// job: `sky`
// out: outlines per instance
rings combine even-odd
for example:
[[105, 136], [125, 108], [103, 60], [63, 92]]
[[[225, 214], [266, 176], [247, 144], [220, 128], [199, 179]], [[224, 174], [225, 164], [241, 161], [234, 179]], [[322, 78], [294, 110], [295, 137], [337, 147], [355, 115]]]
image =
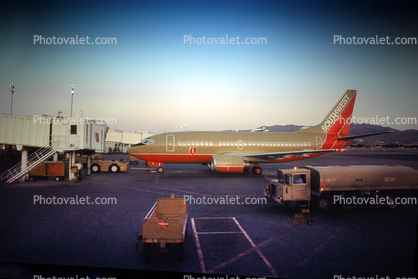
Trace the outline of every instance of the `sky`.
[[[107, 119], [109, 127], [123, 130], [161, 133], [167, 131], [196, 130], [250, 129], [261, 126], [292, 124], [310, 126], [320, 123], [346, 89], [356, 89], [358, 93], [353, 115], [358, 123], [378, 124], [401, 130], [418, 129], [418, 66], [418, 26], [417, 9], [412, 1], [350, 1], [185, 0], [105, 1], [11, 1], [0, 4], [0, 113], [11, 114], [11, 95], [9, 84], [14, 83], [13, 115], [56, 115], [71, 116], [71, 85], [74, 83], [73, 116], [81, 117], [81, 108], [85, 117]], [[395, 44], [395, 38], [415, 38], [415, 44]], [[369, 44], [375, 37], [390, 44]]]

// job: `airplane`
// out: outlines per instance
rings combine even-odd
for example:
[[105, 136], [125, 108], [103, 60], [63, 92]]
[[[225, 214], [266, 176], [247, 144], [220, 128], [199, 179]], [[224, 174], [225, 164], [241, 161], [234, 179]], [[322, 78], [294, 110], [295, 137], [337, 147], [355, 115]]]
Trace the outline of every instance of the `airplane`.
[[191, 131], [173, 132], [149, 136], [127, 150], [129, 154], [145, 161], [148, 166], [156, 166], [159, 173], [164, 171], [163, 163], [198, 163], [210, 166], [212, 170], [222, 172], [244, 172], [250, 168], [254, 174], [260, 175], [262, 171], [259, 163], [279, 163], [310, 158], [336, 151], [352, 144], [355, 138], [371, 136], [386, 133], [384, 132], [354, 136], [348, 136], [357, 90], [347, 90], [320, 124], [293, 132], [268, 132], [265, 128], [259, 129], [254, 129], [250, 132], [230, 131]]

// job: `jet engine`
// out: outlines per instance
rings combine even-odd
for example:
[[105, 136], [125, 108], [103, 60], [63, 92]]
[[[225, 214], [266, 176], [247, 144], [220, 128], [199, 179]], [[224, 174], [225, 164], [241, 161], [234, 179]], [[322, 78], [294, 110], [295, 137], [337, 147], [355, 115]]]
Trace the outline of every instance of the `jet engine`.
[[249, 167], [250, 165], [249, 163], [245, 162], [243, 158], [239, 156], [229, 155], [215, 155], [212, 157], [211, 164], [211, 169], [215, 171], [224, 172], [243, 172], [245, 168]]

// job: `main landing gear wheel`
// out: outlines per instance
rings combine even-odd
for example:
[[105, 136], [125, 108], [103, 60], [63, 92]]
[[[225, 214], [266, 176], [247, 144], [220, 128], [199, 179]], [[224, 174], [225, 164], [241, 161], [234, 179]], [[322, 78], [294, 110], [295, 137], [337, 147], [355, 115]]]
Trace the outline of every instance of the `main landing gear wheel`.
[[164, 171], [164, 167], [158, 167], [158, 170], [157, 168], [158, 173], [163, 173]]
[[262, 169], [258, 166], [254, 166], [252, 169], [252, 173], [256, 175], [261, 175], [262, 173]]

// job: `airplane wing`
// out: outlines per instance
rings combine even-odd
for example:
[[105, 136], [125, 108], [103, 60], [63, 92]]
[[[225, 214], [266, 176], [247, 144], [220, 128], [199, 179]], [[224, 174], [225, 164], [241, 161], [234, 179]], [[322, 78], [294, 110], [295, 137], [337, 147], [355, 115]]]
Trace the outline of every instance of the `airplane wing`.
[[267, 162], [276, 160], [280, 160], [292, 157], [308, 157], [310, 153], [311, 154], [316, 153], [325, 153], [337, 151], [336, 149], [326, 149], [322, 150], [310, 150], [296, 151], [282, 152], [260, 153], [246, 153], [248, 154], [233, 153], [223, 154], [226, 155], [230, 155], [243, 157], [245, 161], [252, 162]]

